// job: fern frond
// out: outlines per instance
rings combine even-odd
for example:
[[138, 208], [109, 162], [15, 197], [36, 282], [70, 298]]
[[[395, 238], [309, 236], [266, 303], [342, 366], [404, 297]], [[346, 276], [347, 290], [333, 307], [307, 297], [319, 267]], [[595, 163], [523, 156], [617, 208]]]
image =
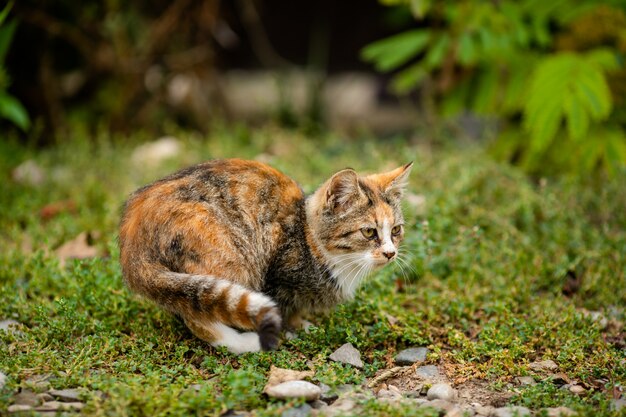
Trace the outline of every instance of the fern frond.
[[541, 62], [533, 74], [523, 113], [524, 119], [524, 128], [531, 134], [531, 148], [537, 150], [545, 149], [554, 138], [563, 120], [565, 120], [569, 137], [573, 139], [580, 139], [586, 135], [591, 121], [600, 121], [606, 119], [612, 111], [612, 99], [603, 69], [607, 66], [606, 55], [595, 54], [591, 56], [583, 54], [563, 53], [549, 57]]
[[425, 29], [418, 29], [405, 32], [373, 43], [365, 47], [361, 52], [362, 58], [373, 63], [379, 71], [387, 72], [397, 68], [406, 63], [424, 50], [430, 41], [431, 35], [430, 31]]

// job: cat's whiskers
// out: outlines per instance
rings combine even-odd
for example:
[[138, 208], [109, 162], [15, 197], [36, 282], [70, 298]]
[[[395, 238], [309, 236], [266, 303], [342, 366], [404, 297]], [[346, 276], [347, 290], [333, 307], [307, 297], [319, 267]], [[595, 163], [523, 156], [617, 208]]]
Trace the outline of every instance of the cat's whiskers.
[[410, 274], [417, 275], [417, 271], [415, 267], [411, 264], [409, 260], [404, 258], [405, 252], [401, 250], [398, 250], [397, 261], [398, 259], [398, 266], [400, 270], [400, 274], [404, 283], [408, 286], [411, 284], [409, 277]]
[[345, 264], [340, 267], [339, 269], [335, 270], [331, 270], [331, 272], [336, 278], [340, 278], [342, 273], [352, 266], [352, 267], [348, 273], [352, 272], [354, 268], [359, 265], [361, 261], [361, 257], [358, 258], [353, 260], [352, 260]]
[[[372, 267], [369, 262], [364, 262], [358, 270], [352, 276], [350, 280], [350, 283], [347, 288], [354, 289], [353, 294], [360, 282], [363, 277], [367, 276]], [[364, 274], [360, 274], [364, 269], [365, 268]]]
[[364, 259], [364, 261], [360, 268], [353, 273], [349, 278], [349, 283], [346, 288], [350, 290], [348, 295], [353, 296], [359, 286], [359, 285], [363, 278], [367, 277], [371, 273], [375, 266], [371, 262]]

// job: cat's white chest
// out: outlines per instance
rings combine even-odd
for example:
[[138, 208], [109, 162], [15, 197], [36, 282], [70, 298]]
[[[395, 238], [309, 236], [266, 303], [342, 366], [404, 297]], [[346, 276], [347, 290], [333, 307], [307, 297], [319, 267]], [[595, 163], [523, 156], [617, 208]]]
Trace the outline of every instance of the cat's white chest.
[[372, 270], [372, 264], [369, 258], [366, 254], [351, 254], [347, 255], [329, 255], [330, 272], [337, 282], [342, 298], [347, 299], [352, 299], [355, 293], [362, 281]]

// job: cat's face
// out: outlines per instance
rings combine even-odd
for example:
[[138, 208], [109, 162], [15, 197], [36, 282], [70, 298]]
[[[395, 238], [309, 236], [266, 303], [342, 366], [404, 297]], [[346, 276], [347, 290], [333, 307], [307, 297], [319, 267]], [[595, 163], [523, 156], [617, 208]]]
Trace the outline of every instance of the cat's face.
[[358, 285], [358, 281], [374, 269], [385, 265], [395, 260], [398, 255], [398, 247], [404, 236], [404, 221], [400, 206], [401, 198], [412, 164], [408, 164], [389, 172], [362, 177], [357, 175], [353, 170], [349, 169], [338, 172], [317, 191], [315, 197], [316, 215], [312, 227], [318, 241], [335, 274], [353, 285]]

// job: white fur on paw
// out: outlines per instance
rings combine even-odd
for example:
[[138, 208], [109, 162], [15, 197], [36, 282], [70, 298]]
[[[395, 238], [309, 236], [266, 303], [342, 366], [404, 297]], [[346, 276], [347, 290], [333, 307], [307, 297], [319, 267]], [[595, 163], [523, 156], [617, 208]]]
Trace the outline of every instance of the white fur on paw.
[[285, 339], [288, 340], [292, 340], [297, 338], [297, 334], [294, 332], [290, 331], [286, 331], [285, 334]]
[[225, 346], [231, 353], [238, 354], [249, 352], [259, 352], [261, 349], [259, 335], [255, 332], [250, 332], [240, 333], [234, 329], [226, 325], [219, 323], [221, 324], [214, 325], [222, 337], [214, 342], [213, 343], [214, 346]]

